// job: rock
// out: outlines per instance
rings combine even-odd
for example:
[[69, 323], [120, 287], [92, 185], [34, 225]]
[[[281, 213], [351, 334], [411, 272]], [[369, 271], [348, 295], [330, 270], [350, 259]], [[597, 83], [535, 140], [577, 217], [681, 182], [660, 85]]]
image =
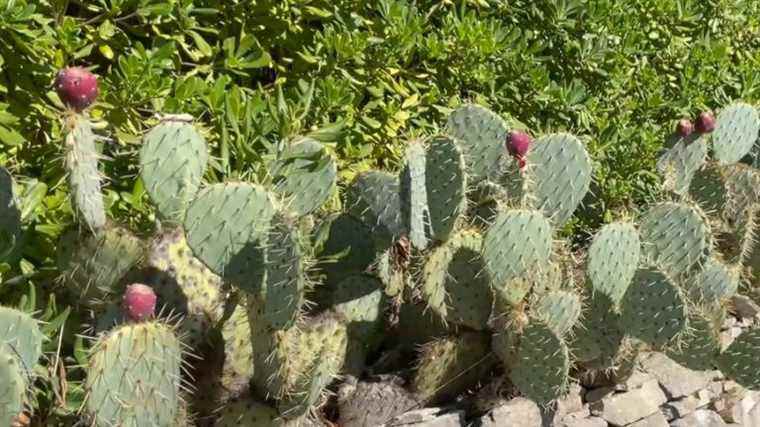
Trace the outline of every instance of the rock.
[[703, 410], [698, 410], [690, 414], [683, 418], [677, 419], [670, 423], [671, 427], [722, 427], [727, 425], [720, 416], [715, 412], [702, 409]]
[[744, 416], [742, 424], [745, 426], [760, 426], [760, 402], [757, 402]]
[[628, 425], [627, 427], [669, 427], [668, 421], [665, 417], [661, 412], [655, 412], [655, 413], [643, 419], [637, 421]]
[[344, 426], [357, 427], [367, 427], [380, 425], [395, 417], [404, 413], [417, 406], [417, 402], [413, 399], [412, 395], [396, 382], [391, 381], [369, 382], [362, 381], [358, 382], [354, 381], [345, 381], [338, 390], [338, 405], [340, 416], [340, 424]]
[[755, 318], [760, 312], [760, 306], [753, 301], [749, 297], [742, 295], [738, 294], [731, 297], [731, 303], [737, 315], [740, 319], [749, 318]]
[[724, 394], [721, 399], [719, 404], [717, 401], [715, 407], [720, 409], [716, 410], [727, 423], [738, 423], [750, 426], [760, 425], [760, 419], [752, 420], [760, 414], [760, 408], [756, 408], [760, 402], [760, 393], [756, 392], [747, 392], [743, 394], [731, 393]]
[[445, 408], [426, 408], [408, 412], [395, 418], [382, 426], [387, 427], [414, 426], [419, 427], [462, 427], [465, 423], [464, 412], [460, 411], [447, 412]]
[[571, 384], [568, 393], [546, 409], [542, 409], [542, 417], [544, 424], [555, 425], [559, 423], [564, 417], [571, 413], [575, 413], [583, 411], [584, 407], [583, 400], [584, 390], [579, 384]]
[[642, 359], [642, 368], [647, 372], [653, 375], [659, 382], [666, 394], [671, 399], [676, 399], [680, 397], [686, 396], [706, 387], [712, 378], [712, 374], [707, 372], [697, 372], [686, 368], [678, 364], [662, 353], [653, 352]]
[[480, 418], [478, 426], [487, 427], [542, 427], [542, 415], [538, 405], [534, 402], [528, 399], [518, 397], [497, 408]]
[[561, 422], [557, 427], [606, 427], [608, 426], [607, 422], [603, 419], [598, 417], [591, 417], [587, 418], [582, 418], [565, 421]]
[[721, 327], [721, 330], [727, 330], [737, 324], [737, 319], [731, 315], [727, 315], [725, 318]]
[[712, 381], [709, 385], [707, 389], [711, 392], [712, 395], [716, 397], [721, 395], [723, 393], [724, 389], [724, 383], [725, 382], [717, 380], [719, 381]]
[[600, 387], [588, 391], [585, 395], [586, 402], [592, 403], [600, 400], [606, 396], [611, 394], [615, 392], [615, 387]]
[[661, 411], [668, 421], [679, 418], [682, 418], [696, 411], [700, 406], [700, 400], [694, 396], [688, 396], [681, 399], [668, 402], [662, 405]]
[[607, 396], [600, 401], [593, 403], [591, 406], [592, 413], [597, 413], [608, 422], [615, 426], [623, 426], [647, 417], [659, 411], [659, 406], [668, 400], [661, 389], [657, 380], [653, 379], [643, 384], [640, 388], [626, 392]]
[[636, 389], [647, 383], [653, 379], [653, 376], [647, 373], [636, 370], [625, 381], [615, 385], [615, 389], [619, 391], [627, 391]]

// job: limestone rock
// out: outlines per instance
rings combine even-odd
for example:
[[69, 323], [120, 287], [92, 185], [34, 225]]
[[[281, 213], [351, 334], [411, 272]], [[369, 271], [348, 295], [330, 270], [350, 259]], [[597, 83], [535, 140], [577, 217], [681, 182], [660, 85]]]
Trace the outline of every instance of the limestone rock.
[[600, 401], [596, 402], [591, 405], [592, 413], [597, 413], [608, 422], [614, 426], [624, 426], [647, 417], [659, 411], [660, 405], [668, 401], [657, 380], [653, 379], [643, 384], [640, 388], [625, 392], [607, 396]]
[[642, 366], [645, 371], [653, 375], [659, 382], [666, 394], [671, 399], [675, 399], [689, 395], [707, 387], [712, 378], [712, 374], [708, 372], [699, 372], [688, 369], [680, 365], [662, 353], [653, 352], [642, 359]]
[[519, 426], [530, 427], [542, 427], [542, 415], [538, 405], [534, 402], [528, 399], [518, 397], [509, 401], [503, 405], [492, 410], [492, 411], [480, 418], [480, 426], [485, 427], [515, 427]]
[[717, 412], [702, 409], [704, 410], [698, 410], [690, 414], [683, 418], [677, 419], [670, 423], [671, 427], [722, 427], [727, 425]]
[[408, 426], [421, 427], [462, 427], [465, 422], [464, 413], [460, 411], [447, 412], [444, 408], [425, 408], [408, 412], [397, 417], [382, 426], [387, 427], [404, 427]]

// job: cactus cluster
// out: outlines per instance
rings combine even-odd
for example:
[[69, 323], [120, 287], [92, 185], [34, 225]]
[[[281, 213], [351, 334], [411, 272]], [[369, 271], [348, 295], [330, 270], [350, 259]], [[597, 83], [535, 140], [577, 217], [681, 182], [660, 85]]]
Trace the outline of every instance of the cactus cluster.
[[[581, 138], [565, 133], [541, 135], [534, 141], [483, 106], [465, 104], [452, 112], [442, 133], [410, 142], [398, 171], [360, 170], [342, 193], [342, 212], [330, 212], [325, 205], [338, 191], [336, 162], [329, 150], [316, 140], [300, 137], [283, 140], [258, 181], [205, 182], [210, 149], [190, 116], [166, 116], [145, 134], [140, 156], [140, 175], [160, 220], [158, 234], [147, 241], [106, 219], [93, 135], [79, 103], [66, 115], [71, 128], [66, 140], [72, 199], [80, 223], [59, 241], [61, 282], [92, 315], [93, 342], [86, 366], [84, 417], [96, 426], [187, 426], [191, 414], [197, 421], [219, 425], [298, 425], [328, 401], [331, 387], [342, 374], [362, 375], [370, 371], [403, 372], [418, 404], [444, 402], [478, 384], [489, 372], [501, 375], [521, 394], [544, 405], [562, 396], [578, 372], [621, 368], [645, 348], [664, 351], [686, 367], [703, 370], [718, 368], [743, 386], [760, 388], [757, 329], [748, 331], [723, 350], [714, 336], [731, 297], [741, 291], [754, 296], [760, 285], [760, 245], [756, 241], [760, 219], [760, 172], [753, 165], [760, 120], [754, 107], [739, 103], [720, 110], [712, 133], [678, 132], [657, 164], [664, 177], [661, 199], [637, 212], [627, 212], [599, 229], [586, 251], [578, 251], [560, 233], [589, 193], [593, 164]], [[0, 307], [0, 423], [6, 424], [23, 411], [42, 339], [33, 317]], [[9, 173], [0, 172], [0, 233], [14, 246], [22, 231]], [[398, 358], [377, 357], [390, 348]], [[203, 390], [194, 396], [192, 384]]]

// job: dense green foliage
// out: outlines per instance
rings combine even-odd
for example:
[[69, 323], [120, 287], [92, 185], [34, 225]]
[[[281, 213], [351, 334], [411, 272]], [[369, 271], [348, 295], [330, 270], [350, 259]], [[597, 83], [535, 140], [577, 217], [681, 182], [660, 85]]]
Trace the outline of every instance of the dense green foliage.
[[[336, 154], [342, 184], [370, 166], [397, 171], [409, 139], [435, 131], [454, 108], [466, 100], [483, 104], [502, 115], [511, 126], [529, 128], [534, 135], [569, 130], [583, 140], [594, 162], [593, 197], [568, 230], [587, 236], [619, 210], [652, 198], [659, 187], [654, 163], [675, 119], [739, 99], [754, 103], [760, 96], [760, 3], [747, 0], [639, 0], [621, 3], [613, 0], [516, 1], [478, 0], [381, 0], [374, 2], [347, 0], [14, 0], [0, 3], [0, 166], [8, 167], [21, 183], [21, 215], [34, 225], [20, 262], [0, 266], [0, 303], [16, 303], [19, 293], [31, 294], [21, 305], [38, 308], [36, 291], [48, 297], [46, 283], [56, 275], [54, 243], [73, 220], [61, 152], [62, 106], [51, 86], [56, 70], [68, 65], [88, 65], [101, 77], [101, 96], [92, 111], [101, 140], [108, 216], [146, 236], [153, 229], [155, 214], [138, 173], [138, 155], [144, 133], [157, 123], [157, 113], [187, 113], [196, 117], [212, 150], [205, 181], [241, 178], [261, 180], [267, 172], [262, 166], [284, 138], [306, 134], [324, 143]], [[56, 401], [49, 408], [75, 408], [81, 395], [59, 390], [68, 386], [60, 377], [37, 397]], [[54, 321], [43, 331], [54, 338], [44, 344], [55, 351], [59, 324]], [[52, 300], [42, 319], [53, 320], [64, 310]], [[63, 352], [78, 361], [78, 347]], [[63, 345], [74, 343], [72, 326]]]

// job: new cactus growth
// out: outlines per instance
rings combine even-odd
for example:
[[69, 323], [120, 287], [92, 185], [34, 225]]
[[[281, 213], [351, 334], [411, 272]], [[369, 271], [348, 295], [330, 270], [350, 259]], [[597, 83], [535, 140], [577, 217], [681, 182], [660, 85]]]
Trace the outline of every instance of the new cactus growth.
[[86, 69], [81, 67], [71, 67], [60, 70], [57, 74], [55, 79], [54, 86], [60, 99], [70, 108], [78, 112], [83, 110], [92, 104], [99, 94], [97, 76]]
[[66, 122], [67, 129], [64, 144], [66, 168], [69, 174], [69, 183], [72, 195], [72, 202], [75, 211], [90, 229], [98, 230], [104, 227], [106, 222], [105, 206], [101, 189], [102, 185], [98, 162], [100, 157], [95, 144], [95, 136], [87, 119], [82, 116], [73, 116]]

